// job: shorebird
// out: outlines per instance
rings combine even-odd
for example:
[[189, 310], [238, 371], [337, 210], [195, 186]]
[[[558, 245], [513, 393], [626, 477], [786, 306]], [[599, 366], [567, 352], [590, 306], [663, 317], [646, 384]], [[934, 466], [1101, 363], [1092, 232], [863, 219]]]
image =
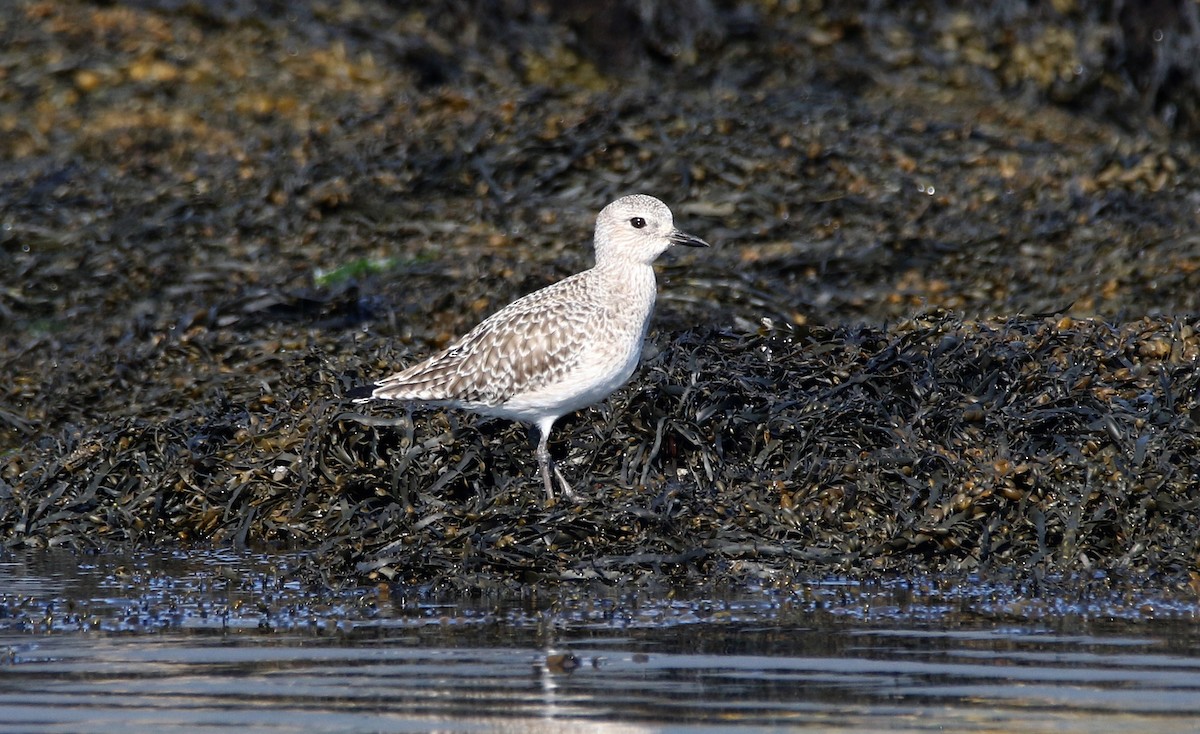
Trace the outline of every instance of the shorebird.
[[538, 431], [536, 455], [548, 498], [553, 498], [552, 470], [568, 498], [574, 492], [551, 458], [547, 443], [553, 425], [560, 417], [604, 399], [629, 379], [638, 363], [656, 297], [657, 287], [652, 262], [671, 246], [708, 247], [704, 240], [676, 229], [669, 208], [655, 197], [638, 194], [619, 198], [599, 212], [594, 233], [595, 266], [518, 299], [491, 316], [442, 351], [395, 374], [351, 391], [348, 396], [361, 403], [376, 399], [396, 400], [465, 409], [482, 415], [526, 422]]

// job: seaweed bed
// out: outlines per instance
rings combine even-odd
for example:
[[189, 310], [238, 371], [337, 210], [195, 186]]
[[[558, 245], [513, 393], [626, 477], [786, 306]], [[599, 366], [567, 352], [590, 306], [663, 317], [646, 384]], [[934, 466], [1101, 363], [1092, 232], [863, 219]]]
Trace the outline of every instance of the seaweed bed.
[[[382, 2], [278, 4], [231, 1], [20, 2], [0, 22], [0, 416], [0, 537], [7, 548], [237, 547], [310, 549], [310, 571], [327, 581], [374, 578], [466, 589], [573, 580], [788, 583], [818, 573], [995, 572], [1025, 576], [1109, 574], [1184, 586], [1200, 577], [1200, 175], [1196, 3], [1162, 1], [1131, 15], [1122, 3], [1053, 2], [997, 11], [935, 3], [615, 2], [597, 4], [448, 1], [422, 12]], [[452, 412], [387, 407], [361, 411], [339, 398], [351, 387], [428, 353], [518, 295], [587, 266], [591, 218], [606, 201], [631, 190], [651, 192], [671, 204], [682, 227], [716, 244], [710, 252], [669, 254], [660, 267], [661, 303], [642, 366], [626, 389], [559, 424], [551, 448], [584, 497], [577, 503], [544, 501], [523, 427]]]

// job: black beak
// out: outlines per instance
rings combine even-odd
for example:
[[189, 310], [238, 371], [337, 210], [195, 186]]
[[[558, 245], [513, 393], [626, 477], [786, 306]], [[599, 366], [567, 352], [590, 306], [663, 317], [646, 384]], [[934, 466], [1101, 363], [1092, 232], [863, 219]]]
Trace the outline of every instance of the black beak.
[[678, 245], [692, 247], [710, 247], [708, 243], [699, 238], [676, 229], [669, 234], [669, 240], [672, 245]]

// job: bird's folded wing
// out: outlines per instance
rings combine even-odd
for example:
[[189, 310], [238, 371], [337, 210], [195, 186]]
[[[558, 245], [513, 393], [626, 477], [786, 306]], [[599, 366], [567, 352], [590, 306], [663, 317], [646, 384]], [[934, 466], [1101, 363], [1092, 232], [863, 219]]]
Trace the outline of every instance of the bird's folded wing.
[[600, 301], [592, 296], [586, 282], [569, 278], [522, 298], [490, 317], [439, 354], [379, 382], [375, 397], [435, 401], [452, 401], [496, 406], [521, 393], [539, 389], [563, 379], [579, 362], [587, 342], [593, 338], [594, 324], [601, 310]]

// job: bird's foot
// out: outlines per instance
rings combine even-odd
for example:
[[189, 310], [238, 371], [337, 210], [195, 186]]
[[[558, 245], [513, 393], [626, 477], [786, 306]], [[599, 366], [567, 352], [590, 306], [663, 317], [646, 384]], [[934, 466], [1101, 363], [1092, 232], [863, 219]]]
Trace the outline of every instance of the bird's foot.
[[547, 461], [541, 464], [541, 473], [545, 489], [547, 502], [555, 502], [554, 479], [558, 482], [563, 499], [578, 503], [582, 501], [582, 496], [576, 493], [555, 462]]
[[562, 491], [562, 495], [564, 499], [576, 503], [581, 503], [583, 499], [582, 495], [578, 494], [570, 484], [556, 465], [553, 465], [553, 471], [555, 476], [560, 484]]

